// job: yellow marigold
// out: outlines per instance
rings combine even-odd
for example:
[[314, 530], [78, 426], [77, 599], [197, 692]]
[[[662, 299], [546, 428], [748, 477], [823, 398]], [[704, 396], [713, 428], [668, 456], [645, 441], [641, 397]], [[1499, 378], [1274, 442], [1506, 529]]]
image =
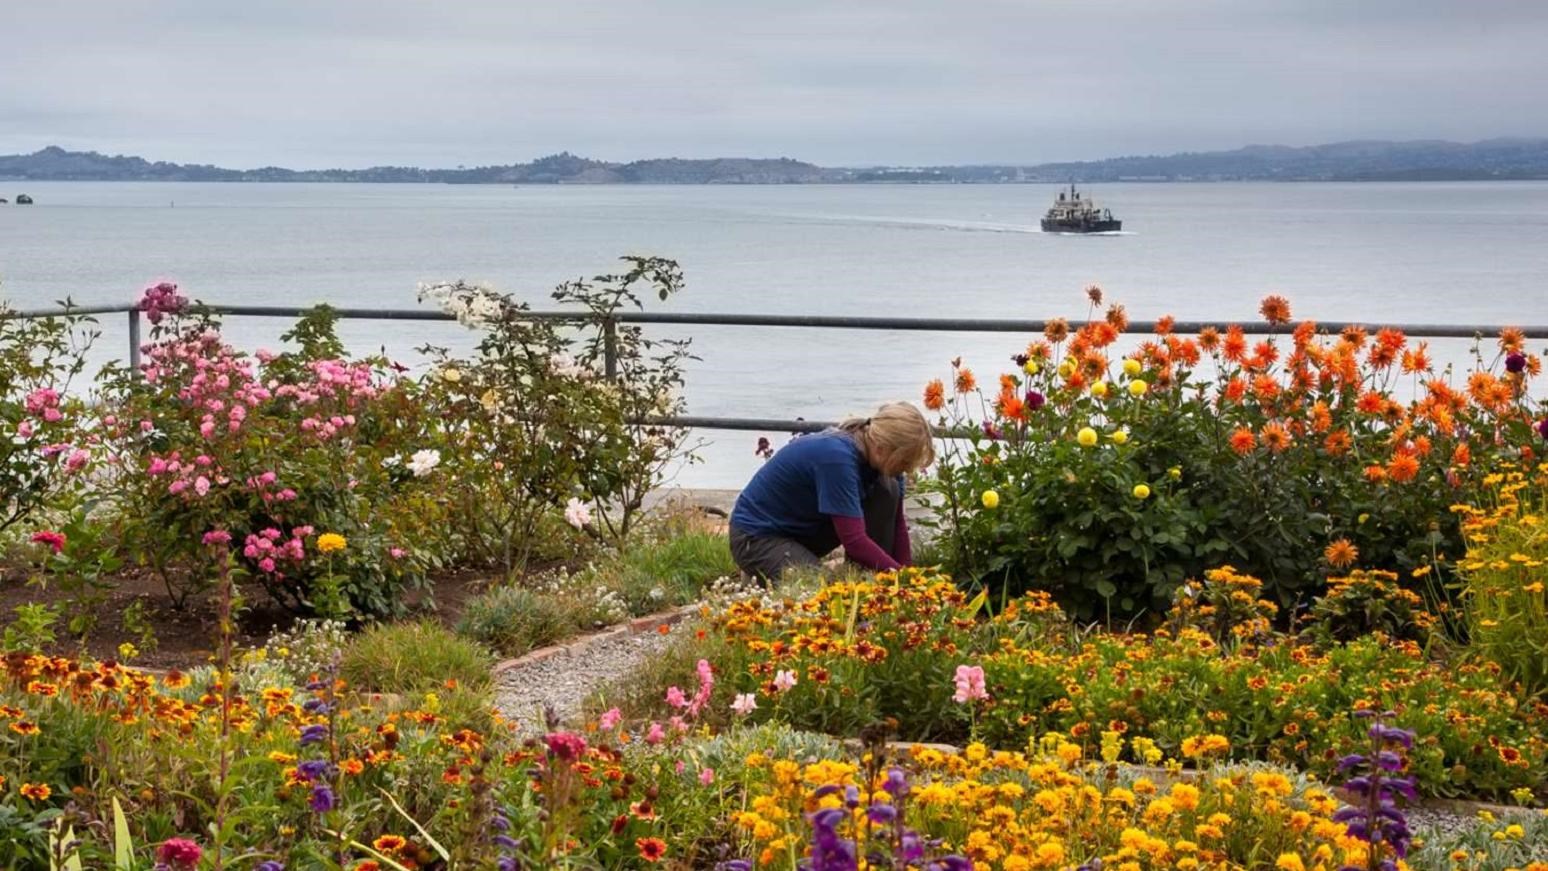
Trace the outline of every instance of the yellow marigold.
[[1292, 853], [1286, 853], [1279, 856], [1275, 864], [1276, 868], [1280, 871], [1305, 871], [1305, 866], [1299, 855]]
[[323, 553], [331, 553], [344, 550], [347, 545], [347, 541], [345, 537], [336, 533], [325, 533], [320, 535], [317, 541], [318, 550]]

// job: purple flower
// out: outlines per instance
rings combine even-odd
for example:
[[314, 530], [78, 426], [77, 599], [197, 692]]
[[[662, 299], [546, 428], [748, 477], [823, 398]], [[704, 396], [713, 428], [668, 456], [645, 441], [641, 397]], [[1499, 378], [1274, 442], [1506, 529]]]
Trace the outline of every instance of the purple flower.
[[519, 871], [519, 865], [513, 857], [503, 856], [496, 860], [496, 867], [497, 871]]
[[273, 860], [268, 860], [255, 867], [254, 871], [285, 871], [283, 863]]
[[878, 825], [891, 823], [897, 820], [897, 810], [892, 804], [878, 803], [870, 806], [867, 810], [867, 816], [872, 823]]
[[1545, 418], [1537, 423], [1535, 427], [1539, 435], [1548, 440], [1548, 418]]
[[1526, 369], [1527, 363], [1527, 358], [1525, 354], [1518, 352], [1511, 352], [1505, 356], [1505, 367], [1508, 372], [1513, 373], [1520, 373]]
[[313, 786], [309, 804], [312, 810], [317, 813], [325, 813], [331, 811], [335, 806], [335, 797], [331, 789], [323, 784], [317, 784]]
[[316, 698], [312, 698], [303, 703], [302, 707], [305, 712], [313, 714], [326, 713], [330, 710], [327, 702], [322, 699]]
[[331, 767], [329, 761], [318, 759], [301, 762], [297, 767], [298, 773], [309, 782], [325, 779]]
[[752, 871], [752, 862], [742, 859], [737, 859], [720, 863], [715, 866], [716, 871]]
[[990, 421], [986, 420], [982, 424], [982, 428], [985, 436], [992, 440], [999, 440], [1003, 438], [1003, 434], [999, 427]]
[[889, 770], [887, 778], [881, 788], [896, 800], [907, 794], [910, 789], [906, 774], [902, 768], [894, 766]]
[[327, 724], [314, 724], [303, 728], [300, 735], [299, 743], [304, 746], [326, 740], [329, 730]]
[[513, 850], [519, 847], [519, 843], [515, 840], [504, 834], [500, 834], [493, 839], [495, 844], [505, 849], [509, 849]]
[[1046, 397], [1040, 392], [1036, 390], [1028, 390], [1024, 398], [1024, 403], [1028, 410], [1032, 411], [1036, 411], [1043, 407], [1046, 403]]

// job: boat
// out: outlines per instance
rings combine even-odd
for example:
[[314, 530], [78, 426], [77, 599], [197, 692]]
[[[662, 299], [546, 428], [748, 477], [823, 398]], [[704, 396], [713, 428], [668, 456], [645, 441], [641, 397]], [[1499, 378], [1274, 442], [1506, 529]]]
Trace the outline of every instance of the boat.
[[1120, 231], [1122, 221], [1113, 218], [1110, 210], [1098, 207], [1089, 196], [1083, 197], [1072, 182], [1068, 192], [1061, 191], [1057, 199], [1041, 220], [1042, 232], [1057, 233], [1095, 233]]
[[16, 197], [15, 202], [18, 205], [33, 204], [33, 200], [29, 195], [21, 194]]

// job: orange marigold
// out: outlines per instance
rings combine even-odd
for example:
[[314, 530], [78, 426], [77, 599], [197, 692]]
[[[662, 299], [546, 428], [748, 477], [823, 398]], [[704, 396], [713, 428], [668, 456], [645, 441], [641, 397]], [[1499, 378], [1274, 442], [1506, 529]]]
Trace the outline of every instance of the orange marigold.
[[944, 385], [940, 379], [933, 379], [926, 386], [924, 393], [924, 404], [927, 409], [934, 411], [940, 411], [945, 405], [944, 393]]
[[1159, 336], [1167, 336], [1171, 334], [1175, 325], [1175, 318], [1171, 315], [1164, 315], [1156, 321], [1154, 329], [1155, 333]]
[[1341, 339], [1355, 350], [1363, 348], [1368, 336], [1367, 331], [1362, 327], [1358, 325], [1348, 325], [1343, 328], [1341, 332]]
[[1319, 400], [1313, 406], [1311, 410], [1312, 426], [1313, 431], [1320, 433], [1328, 431], [1332, 424], [1331, 412], [1326, 402]]
[[1368, 354], [1367, 360], [1375, 368], [1387, 368], [1397, 361], [1398, 357], [1406, 342], [1406, 338], [1401, 331], [1391, 328], [1383, 328], [1377, 333], [1376, 340]]
[[1520, 352], [1526, 343], [1524, 333], [1520, 328], [1508, 327], [1501, 330], [1499, 339], [1500, 349], [1504, 352]]
[[1240, 427], [1233, 431], [1230, 437], [1230, 445], [1237, 454], [1244, 455], [1253, 450], [1256, 440], [1252, 430], [1246, 427]]
[[1232, 325], [1228, 330], [1222, 345], [1223, 355], [1228, 361], [1239, 363], [1244, 358], [1247, 348], [1247, 341], [1244, 333], [1240, 326]]
[[1276, 421], [1266, 424], [1259, 435], [1263, 445], [1273, 453], [1281, 453], [1290, 446], [1291, 440], [1290, 434], [1282, 424]]
[[665, 856], [667, 848], [665, 842], [658, 838], [650, 837], [636, 839], [635, 844], [641, 858], [648, 862], [654, 863], [659, 861]]
[[1421, 342], [1414, 348], [1403, 352], [1401, 360], [1401, 369], [1404, 374], [1414, 374], [1429, 371], [1431, 363], [1428, 353], [1428, 342]]
[[1126, 330], [1129, 322], [1124, 306], [1117, 304], [1112, 304], [1107, 310], [1105, 314], [1105, 321], [1115, 329], [1120, 332]]
[[1290, 305], [1287, 299], [1278, 295], [1268, 295], [1261, 302], [1259, 312], [1270, 325], [1281, 325], [1289, 322], [1291, 318]]
[[977, 385], [976, 378], [971, 370], [965, 367], [958, 370], [955, 377], [955, 388], [958, 393], [967, 393], [973, 391]]
[[1347, 430], [1340, 429], [1329, 433], [1324, 440], [1324, 448], [1327, 453], [1333, 456], [1340, 456], [1348, 452], [1352, 445], [1352, 437]]
[[1376, 390], [1368, 390], [1361, 394], [1357, 401], [1356, 406], [1360, 412], [1368, 414], [1380, 414], [1386, 409], [1387, 399], [1385, 395]]
[[1393, 481], [1404, 482], [1412, 480], [1417, 474], [1419, 470], [1419, 460], [1411, 454], [1403, 453], [1393, 457], [1389, 462], [1386, 470], [1388, 475]]
[[1316, 336], [1317, 326], [1315, 322], [1310, 320], [1306, 320], [1299, 323], [1293, 333], [1293, 338], [1297, 347], [1303, 349], [1308, 347], [1312, 340]]
[[1207, 326], [1200, 331], [1197, 341], [1199, 346], [1203, 351], [1212, 353], [1220, 346], [1220, 334], [1217, 328], [1213, 326]]
[[387, 834], [377, 838], [372, 842], [372, 846], [380, 852], [389, 853], [394, 853], [404, 849], [408, 846], [408, 840], [402, 836], [393, 834]]
[[1332, 542], [1325, 548], [1324, 557], [1330, 566], [1340, 569], [1353, 565], [1359, 557], [1358, 548], [1346, 538], [1341, 538]]
[[1471, 461], [1471, 454], [1469, 445], [1466, 443], [1461, 443], [1454, 449], [1451, 460], [1452, 464], [1457, 466], [1464, 467], [1468, 466]]

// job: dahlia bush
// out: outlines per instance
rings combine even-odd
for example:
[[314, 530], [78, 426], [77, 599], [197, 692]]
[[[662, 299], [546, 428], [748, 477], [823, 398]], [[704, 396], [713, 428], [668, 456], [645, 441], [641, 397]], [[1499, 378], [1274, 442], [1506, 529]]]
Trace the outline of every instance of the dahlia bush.
[[[1179, 337], [1163, 317], [1156, 336], [1120, 360], [1111, 351], [1129, 322], [1121, 305], [1101, 311], [1102, 293], [1091, 288], [1091, 318], [1077, 329], [1058, 319], [1015, 360], [1016, 369], [986, 387], [958, 360], [949, 381], [930, 382], [923, 403], [971, 437], [948, 443], [931, 484], [943, 498], [935, 523], [958, 579], [1011, 593], [1044, 588], [1081, 618], [1122, 618], [1162, 612], [1184, 580], [1228, 562], [1263, 580], [1279, 605], [1305, 604], [1321, 588], [1327, 571], [1357, 557], [1361, 567], [1393, 571], [1404, 577], [1463, 549], [1459, 523], [1447, 512], [1498, 461], [1530, 458], [1544, 441], [1533, 425], [1545, 414], [1529, 390], [1543, 363], [1517, 330], [1504, 330], [1491, 354], [1477, 348], [1471, 372], [1437, 370], [1425, 342], [1412, 342], [1398, 330], [1351, 328], [1330, 336], [1308, 320], [1292, 326], [1288, 302], [1276, 296], [1263, 300], [1263, 318], [1284, 330], [1253, 342], [1239, 326]], [[1445, 578], [1415, 585], [1443, 599]]]

